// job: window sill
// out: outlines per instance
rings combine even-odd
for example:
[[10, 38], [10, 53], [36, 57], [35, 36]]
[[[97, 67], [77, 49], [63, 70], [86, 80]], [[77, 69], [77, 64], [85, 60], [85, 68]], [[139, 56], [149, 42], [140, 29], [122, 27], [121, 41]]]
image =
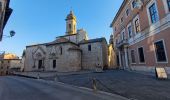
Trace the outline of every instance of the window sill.
[[166, 62], [155, 62], [158, 64], [168, 64], [167, 60]]

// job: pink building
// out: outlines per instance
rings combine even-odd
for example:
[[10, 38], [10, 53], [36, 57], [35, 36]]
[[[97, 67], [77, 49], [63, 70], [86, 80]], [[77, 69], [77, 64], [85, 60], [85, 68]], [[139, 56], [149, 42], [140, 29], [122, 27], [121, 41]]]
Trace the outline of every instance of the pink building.
[[169, 63], [170, 55], [170, 4], [170, 0], [124, 0], [118, 12], [113, 20], [111, 24], [111, 28], [113, 28], [114, 44], [116, 48], [116, 51], [118, 60], [117, 62], [120, 68], [125, 69], [131, 69], [136, 70], [153, 72], [156, 66], [157, 67], [164, 67], [169, 74], [170, 72], [170, 61]]

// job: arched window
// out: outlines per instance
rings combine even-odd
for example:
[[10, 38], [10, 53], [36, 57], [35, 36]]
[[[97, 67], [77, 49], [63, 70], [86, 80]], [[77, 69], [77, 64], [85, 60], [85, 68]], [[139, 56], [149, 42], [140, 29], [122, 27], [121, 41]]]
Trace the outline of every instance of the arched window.
[[71, 31], [71, 24], [69, 24], [69, 28]]

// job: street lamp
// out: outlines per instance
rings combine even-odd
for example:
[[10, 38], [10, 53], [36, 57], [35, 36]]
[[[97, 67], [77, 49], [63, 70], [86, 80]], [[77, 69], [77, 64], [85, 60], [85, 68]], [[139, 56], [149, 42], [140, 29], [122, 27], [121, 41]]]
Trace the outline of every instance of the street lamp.
[[9, 34], [11, 35], [3, 35], [3, 38], [10, 38], [14, 36], [16, 34], [14, 30], [11, 30]]

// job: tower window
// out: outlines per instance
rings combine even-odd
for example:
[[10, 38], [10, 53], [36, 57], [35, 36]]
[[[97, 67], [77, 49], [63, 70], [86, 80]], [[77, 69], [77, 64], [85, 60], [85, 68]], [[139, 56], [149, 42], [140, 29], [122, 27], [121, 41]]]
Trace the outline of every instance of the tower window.
[[71, 24], [69, 24], [69, 29], [71, 29]]
[[91, 45], [88, 45], [88, 51], [91, 51]]

